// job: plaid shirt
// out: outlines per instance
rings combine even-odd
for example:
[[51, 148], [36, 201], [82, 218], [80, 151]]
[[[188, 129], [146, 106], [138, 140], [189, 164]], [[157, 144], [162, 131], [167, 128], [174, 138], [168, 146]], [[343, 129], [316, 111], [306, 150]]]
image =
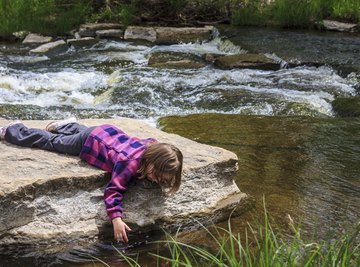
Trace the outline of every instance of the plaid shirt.
[[147, 144], [156, 140], [151, 138], [143, 139], [128, 136], [124, 132], [112, 125], [102, 125], [94, 129], [87, 138], [80, 154], [80, 158], [92, 165], [111, 173], [111, 179], [106, 188], [104, 194], [104, 199], [107, 212], [108, 215], [111, 220], [117, 217], [122, 217], [122, 204], [123, 194], [126, 190], [130, 181], [136, 176], [138, 176], [137, 172], [140, 167], [141, 161], [141, 157], [145, 150]]

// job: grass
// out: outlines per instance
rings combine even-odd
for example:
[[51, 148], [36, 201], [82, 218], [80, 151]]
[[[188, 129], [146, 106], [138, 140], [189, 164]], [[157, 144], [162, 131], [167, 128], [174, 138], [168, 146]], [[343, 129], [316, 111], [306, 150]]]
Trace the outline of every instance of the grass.
[[264, 5], [258, 0], [254, 1], [248, 1], [246, 5], [243, 8], [235, 10], [232, 20], [234, 25], [273, 25], [291, 28], [308, 28], [313, 26], [315, 22], [324, 19], [337, 19], [342, 21], [356, 23], [360, 25], [360, 1], [356, 0], [275, 0], [271, 5]]
[[[182, 266], [221, 266], [225, 267], [252, 266], [261, 267], [276, 266], [280, 267], [287, 266], [303, 266], [307, 267], [314, 266], [360, 266], [360, 244], [356, 243], [359, 237], [360, 222], [351, 233], [345, 234], [340, 238], [335, 241], [329, 242], [322, 241], [314, 242], [306, 242], [301, 239], [300, 231], [289, 216], [289, 225], [293, 232], [291, 238], [285, 237], [281, 234], [275, 231], [271, 225], [265, 209], [264, 222], [259, 226], [255, 228], [249, 225], [243, 236], [232, 231], [230, 220], [229, 219], [227, 228], [215, 227], [207, 228], [202, 225], [202, 227], [212, 239], [215, 249], [207, 249], [200, 246], [191, 245], [177, 240], [178, 233], [174, 235], [166, 234], [166, 240], [156, 242], [159, 246], [167, 248], [167, 256], [159, 253], [149, 253], [157, 259], [157, 266], [171, 266], [175, 267]], [[120, 257], [124, 259], [129, 266], [140, 266], [138, 259], [133, 259], [125, 255], [119, 251]], [[100, 262], [106, 266], [111, 266], [102, 261]]]
[[73, 1], [69, 4], [60, 4], [55, 0], [0, 0], [0, 36], [7, 36], [17, 31], [29, 31], [50, 34], [62, 34], [72, 29], [78, 25], [84, 22], [90, 10], [89, 6], [82, 0]]
[[184, 0], [168, 0], [157, 7], [146, 7], [138, 0], [102, 1], [68, 0], [64, 1], [52, 0], [0, 0], [0, 36], [8, 36], [17, 31], [28, 31], [49, 34], [63, 34], [75, 28], [85, 22], [119, 22], [126, 26], [138, 22], [142, 22], [140, 18], [150, 10], [152, 11], [150, 18], [154, 21], [162, 20], [175, 24], [199, 21], [226, 21], [230, 19], [233, 25], [245, 25], [262, 26], [267, 25], [294, 28], [306, 28], [313, 27], [314, 22], [324, 19], [333, 19], [360, 24], [360, 0], [276, 0], [269, 4], [264, 4], [264, 0], [198, 0], [194, 1]]

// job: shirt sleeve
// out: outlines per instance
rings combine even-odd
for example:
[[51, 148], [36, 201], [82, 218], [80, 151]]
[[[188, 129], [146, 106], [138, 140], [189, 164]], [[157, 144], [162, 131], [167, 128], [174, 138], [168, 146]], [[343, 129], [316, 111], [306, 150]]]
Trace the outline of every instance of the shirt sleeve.
[[123, 202], [122, 204], [123, 195], [127, 189], [129, 183], [136, 174], [139, 165], [138, 165], [136, 160], [131, 160], [127, 161], [118, 161], [113, 167], [111, 180], [108, 184], [105, 189], [104, 196], [104, 200], [108, 216], [110, 220], [112, 220], [117, 217], [123, 217]]

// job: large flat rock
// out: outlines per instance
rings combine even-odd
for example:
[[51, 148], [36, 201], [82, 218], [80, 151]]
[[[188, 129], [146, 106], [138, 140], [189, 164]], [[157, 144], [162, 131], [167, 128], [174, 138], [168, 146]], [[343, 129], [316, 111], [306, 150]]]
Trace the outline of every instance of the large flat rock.
[[[0, 140], [0, 160], [1, 164], [0, 181], [0, 253], [10, 253], [20, 246], [41, 246], [41, 252], [56, 252], [95, 242], [107, 231], [111, 231], [112, 227], [107, 218], [102, 198], [104, 188], [110, 177], [103, 171], [88, 165], [76, 157], [36, 149], [22, 148]], [[173, 198], [164, 198], [159, 187], [146, 182], [138, 182], [130, 187], [124, 199], [125, 220], [136, 230], [147, 230], [162, 227], [170, 230], [185, 225], [189, 227], [197, 224], [194, 219], [207, 223], [215, 222], [226, 218], [235, 207], [241, 212], [248, 208], [248, 197], [240, 191], [231, 177], [237, 172], [237, 158], [235, 154], [221, 148], [200, 144], [177, 135], [168, 134], [152, 127], [141, 121], [126, 118], [110, 120], [84, 120], [79, 122], [92, 126], [108, 123], [116, 125], [129, 134], [142, 138], [153, 137], [163, 142], [173, 143], [181, 149], [184, 155], [184, 169], [183, 182], [179, 192]], [[28, 127], [44, 128], [49, 121], [26, 121]], [[7, 120], [0, 120], [0, 125], [7, 124]]]

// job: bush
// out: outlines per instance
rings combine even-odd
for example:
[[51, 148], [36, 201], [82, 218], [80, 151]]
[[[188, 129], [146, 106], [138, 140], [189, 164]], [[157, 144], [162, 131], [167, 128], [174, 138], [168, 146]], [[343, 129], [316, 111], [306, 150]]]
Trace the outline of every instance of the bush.
[[68, 4], [59, 4], [54, 0], [0, 0], [0, 35], [6, 36], [10, 35], [14, 32], [22, 30], [50, 34], [56, 34], [63, 33], [70, 30], [81, 23], [85, 21], [87, 14], [91, 11], [85, 1], [80, 0], [76, 1], [69, 1]]

